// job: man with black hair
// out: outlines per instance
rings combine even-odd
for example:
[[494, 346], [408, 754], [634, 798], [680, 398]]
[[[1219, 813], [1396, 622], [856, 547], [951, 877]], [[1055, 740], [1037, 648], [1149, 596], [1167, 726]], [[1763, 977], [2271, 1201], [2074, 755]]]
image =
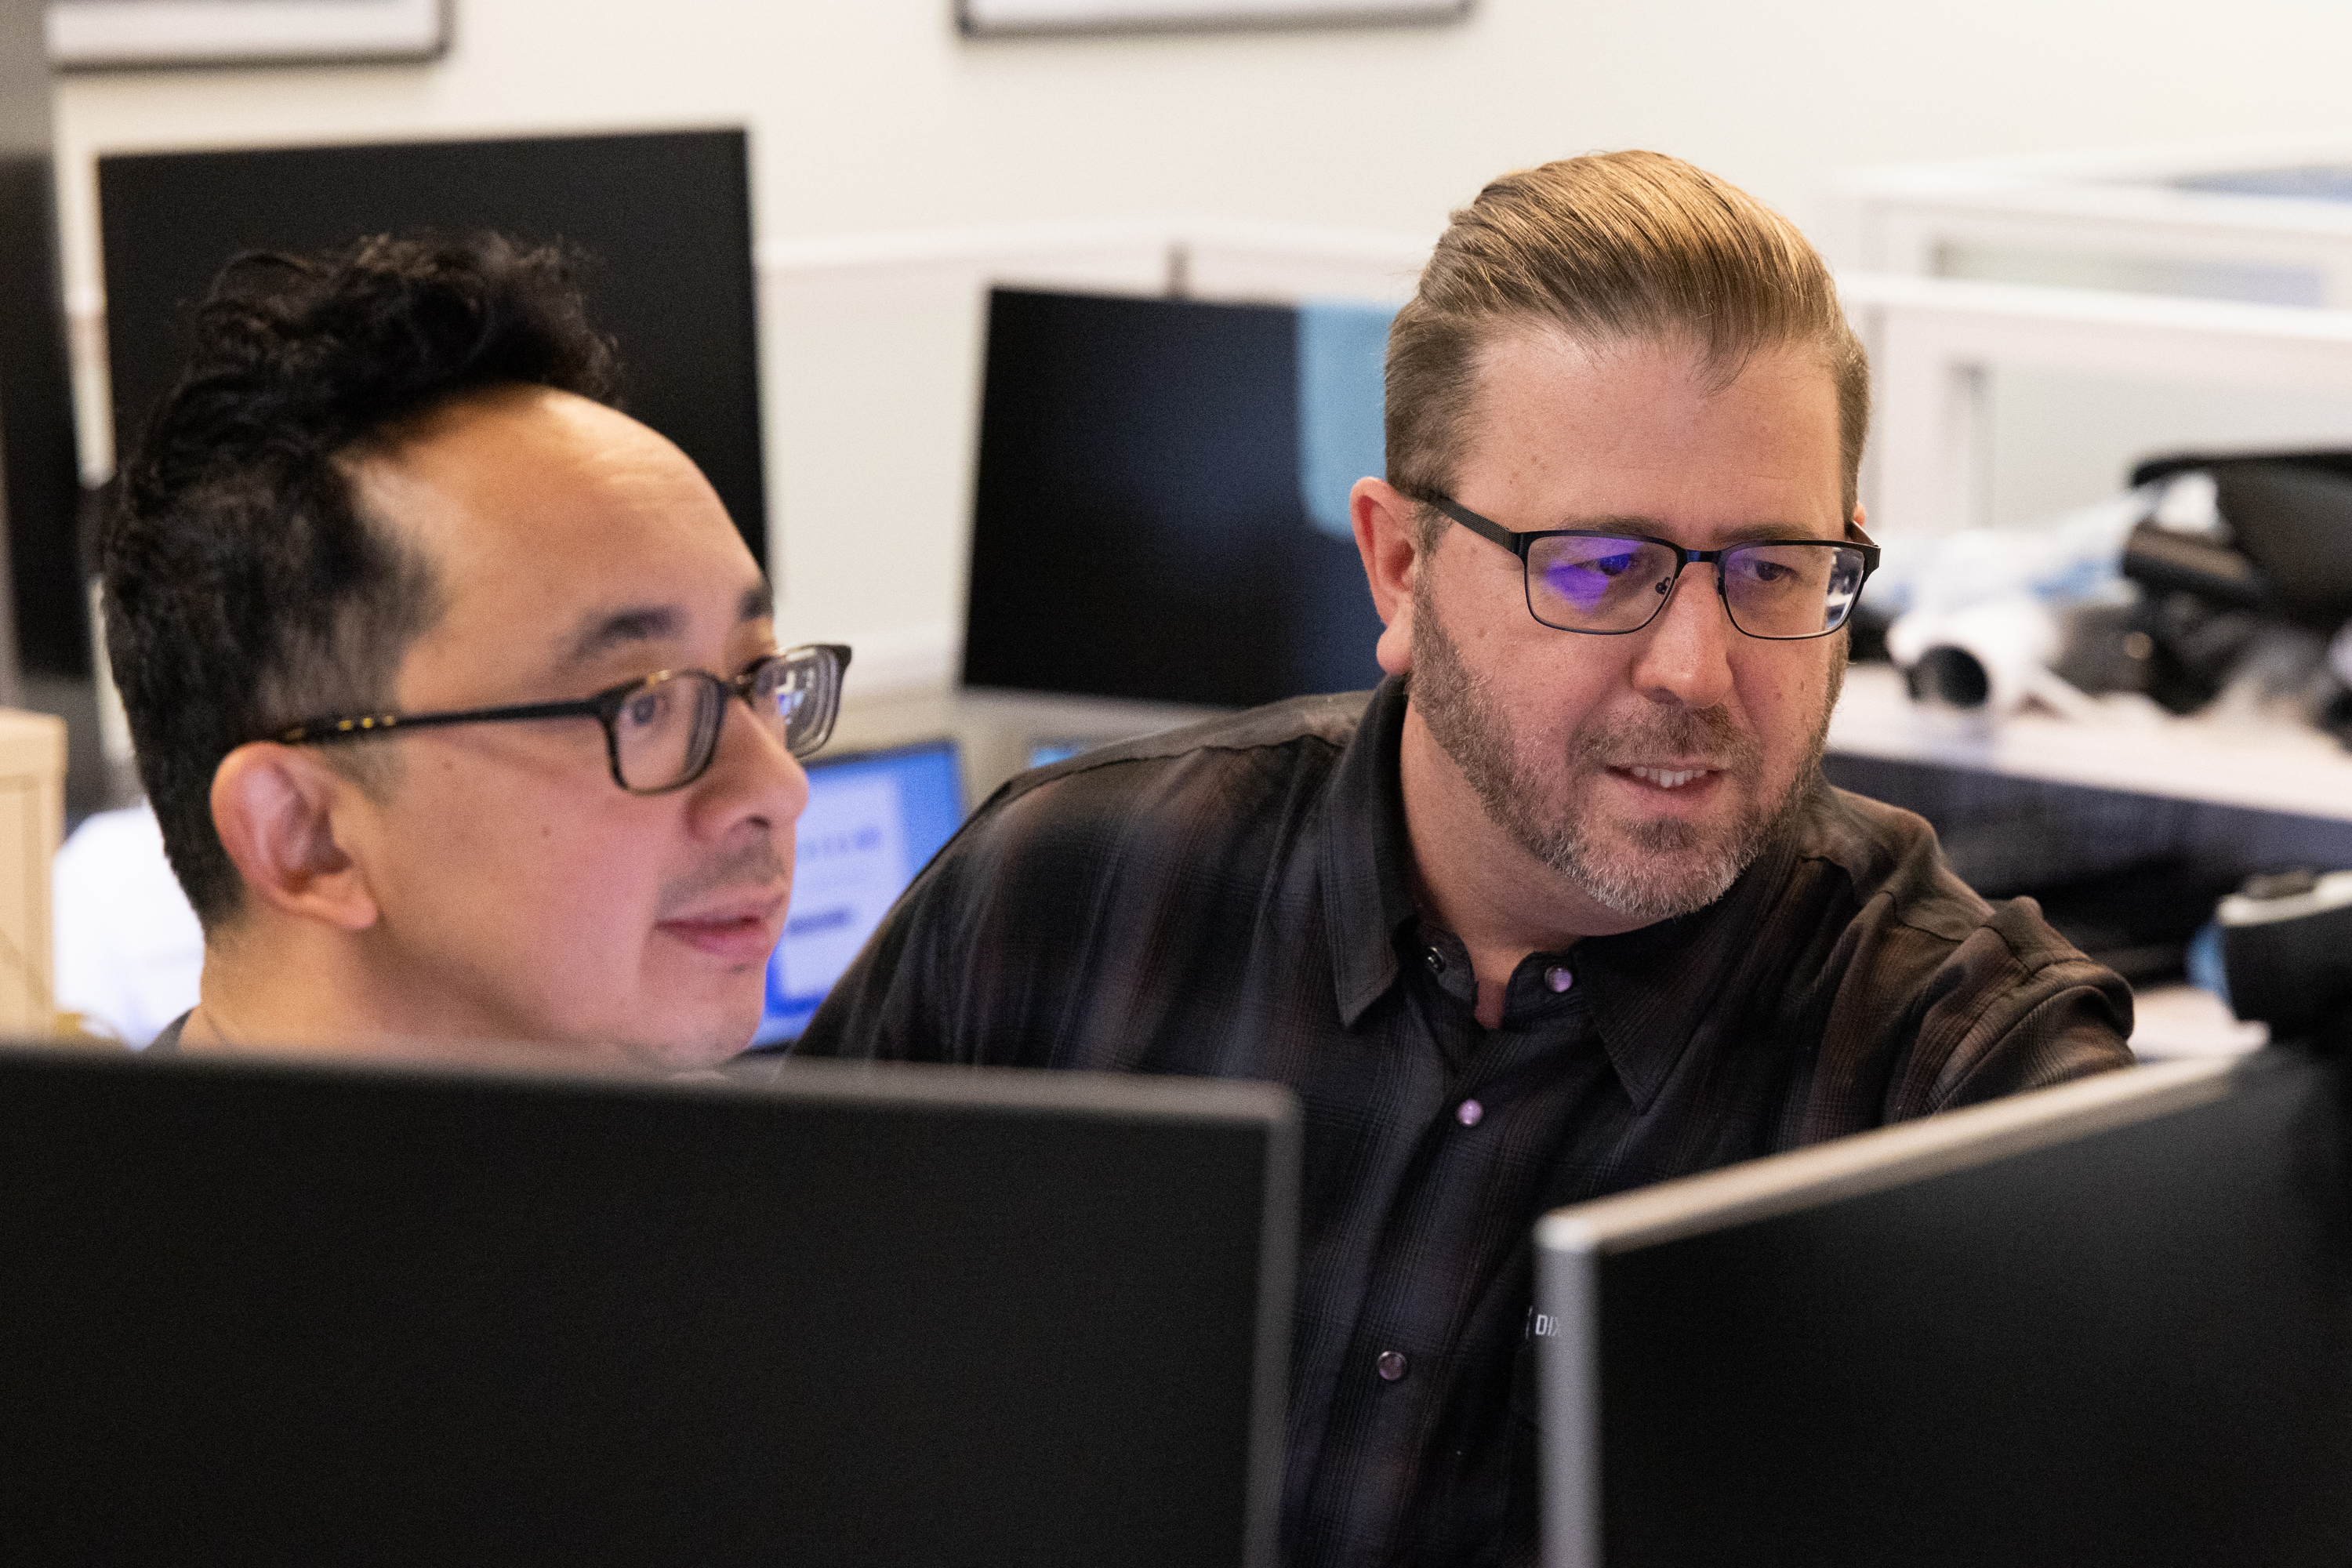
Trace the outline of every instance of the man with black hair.
[[614, 353], [590, 327], [562, 254], [489, 237], [467, 245], [375, 237], [329, 258], [247, 256], [232, 264], [197, 314], [194, 361], [127, 466], [103, 546], [108, 649], [169, 857], [205, 931], [200, 1003], [157, 1042], [163, 1048], [478, 1049], [494, 1041], [534, 1042], [667, 1066], [707, 1065], [744, 1047], [762, 1008], [765, 964], [781, 931], [806, 780], [797, 763], [830, 731], [845, 648], [776, 650], [768, 585], [708, 481], [671, 442], [614, 409]]

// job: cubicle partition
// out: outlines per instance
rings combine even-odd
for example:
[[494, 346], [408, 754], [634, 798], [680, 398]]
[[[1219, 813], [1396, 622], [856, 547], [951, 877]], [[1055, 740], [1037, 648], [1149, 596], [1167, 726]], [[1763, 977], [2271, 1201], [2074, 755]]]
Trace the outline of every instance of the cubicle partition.
[[1823, 237], [1840, 262], [1862, 269], [1909, 275], [1979, 276], [1996, 267], [2112, 289], [2352, 309], [2352, 140], [2338, 134], [1870, 166], [1843, 171], [1832, 183]]

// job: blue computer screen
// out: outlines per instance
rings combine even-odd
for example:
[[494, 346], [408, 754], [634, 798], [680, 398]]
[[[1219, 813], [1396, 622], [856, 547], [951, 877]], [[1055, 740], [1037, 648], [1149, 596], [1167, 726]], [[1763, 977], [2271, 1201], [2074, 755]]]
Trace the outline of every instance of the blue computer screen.
[[961, 824], [963, 798], [957, 746], [949, 740], [820, 759], [809, 763], [810, 801], [797, 826], [793, 889], [782, 940], [768, 965], [766, 1007], [754, 1045], [772, 1046], [794, 1038], [906, 886]]

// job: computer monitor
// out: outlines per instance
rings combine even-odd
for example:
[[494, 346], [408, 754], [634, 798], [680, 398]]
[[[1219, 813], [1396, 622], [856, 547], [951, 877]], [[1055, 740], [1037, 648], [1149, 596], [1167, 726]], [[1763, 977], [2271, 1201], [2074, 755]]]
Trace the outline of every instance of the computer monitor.
[[1109, 738], [1068, 736], [1049, 736], [1030, 739], [1026, 748], [1025, 765], [1032, 769], [1048, 766], [1113, 742]]
[[1665, 1563], [1983, 1565], [2340, 1563], [2352, 1539], [2352, 1079], [2346, 1064], [2273, 1049], [2249, 1058], [2194, 1060], [2115, 1073], [1564, 1209], [1539, 1223], [1539, 1291], [1528, 1327], [1540, 1368], [1549, 1568], [1641, 1568]]
[[[1311, 485], [1315, 389], [1325, 384], [1311, 328], [1327, 317], [1284, 307], [1000, 289], [991, 295], [962, 679], [969, 685], [1209, 705], [1248, 705], [1303, 693], [1368, 689], [1381, 678], [1373, 650], [1381, 628], [1346, 520], [1345, 483]], [[1375, 352], [1368, 399], [1351, 422], [1374, 432], [1358, 472], [1377, 471], [1380, 410]]]
[[187, 363], [193, 309], [233, 255], [253, 249], [308, 253], [343, 247], [368, 235], [433, 230], [457, 238], [492, 229], [529, 242], [570, 241], [589, 259], [583, 279], [592, 321], [618, 342], [626, 411], [677, 442], [709, 478], [758, 559], [767, 561], [747, 139], [740, 129], [107, 155], [97, 162], [112, 405], [118, 450], [127, 451]]
[[868, 1567], [1272, 1564], [1298, 1134], [1289, 1097], [1263, 1085], [995, 1071], [771, 1062], [767, 1086], [8, 1049], [0, 1051], [0, 1478], [11, 1557], [29, 1562], [846, 1563]]
[[937, 740], [901, 747], [820, 756], [807, 763], [810, 800], [796, 827], [794, 880], [782, 939], [769, 963], [765, 1008], [753, 1047], [772, 1048], [796, 1038], [839, 975], [845, 971], [905, 888], [961, 826], [964, 813], [959, 747], [950, 740]]

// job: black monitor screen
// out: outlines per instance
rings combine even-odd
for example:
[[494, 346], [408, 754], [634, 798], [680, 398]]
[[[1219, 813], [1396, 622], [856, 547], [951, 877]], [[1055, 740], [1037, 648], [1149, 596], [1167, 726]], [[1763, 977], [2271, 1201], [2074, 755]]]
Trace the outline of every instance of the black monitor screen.
[[1555, 1568], [1633, 1568], [1699, 1563], [2069, 1568], [2083, 1564], [2341, 1564], [2352, 1537], [2352, 1075], [2347, 1064], [2273, 1051], [2244, 1062], [2187, 1061], [2114, 1074], [1562, 1211], [1544, 1221], [1546, 1291], [1529, 1337], [1546, 1347], [1548, 1518]]
[[[1197, 704], [1248, 705], [1297, 694], [1368, 688], [1381, 679], [1373, 650], [1381, 629], [1339, 496], [1307, 491], [1301, 412], [1301, 313], [1290, 307], [996, 290], [990, 310], [963, 674], [966, 684]], [[1377, 376], [1370, 424], [1378, 430]]]
[[311, 1067], [0, 1050], [0, 1479], [11, 1558], [29, 1562], [810, 1563], [875, 1567], [1271, 1564], [1297, 1151], [1288, 1097], [1265, 1086], [965, 1069], [769, 1063], [764, 1085]]
[[765, 562], [766, 515], [758, 395], [747, 138], [740, 130], [111, 155], [98, 160], [112, 403], [118, 450], [128, 453], [153, 407], [185, 368], [191, 312], [226, 262], [247, 249], [310, 253], [342, 247], [370, 234], [432, 231], [458, 237], [493, 229], [528, 242], [569, 241], [587, 257], [584, 283], [592, 321], [619, 343], [625, 408], [677, 442], [708, 476], [758, 558]]

